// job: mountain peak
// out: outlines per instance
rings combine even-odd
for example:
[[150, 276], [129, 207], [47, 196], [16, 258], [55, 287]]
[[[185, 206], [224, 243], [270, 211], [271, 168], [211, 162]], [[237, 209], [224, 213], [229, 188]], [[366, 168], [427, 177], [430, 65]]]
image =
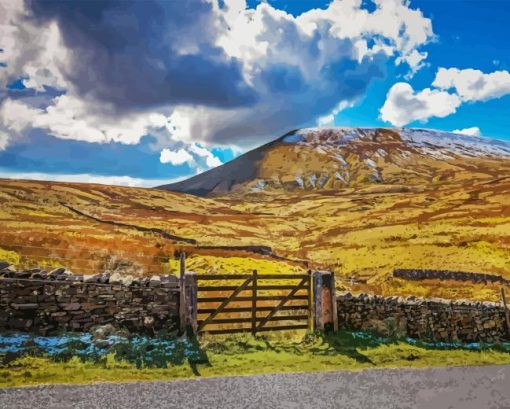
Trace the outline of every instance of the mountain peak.
[[508, 174], [510, 169], [510, 143], [494, 139], [456, 134], [448, 132], [424, 129], [390, 128], [336, 128], [303, 128], [292, 131], [274, 141], [246, 153], [223, 165], [181, 182], [163, 186], [160, 188], [203, 196], [228, 193], [243, 194], [285, 192], [300, 192], [314, 190], [336, 190], [348, 188], [361, 188], [373, 184], [394, 185], [406, 187], [439, 183], [451, 183], [464, 180], [490, 179], [497, 176], [498, 168], [503, 168]]
[[438, 130], [413, 128], [359, 128], [337, 127], [328, 127], [324, 128], [302, 128], [285, 135], [280, 140], [285, 143], [340, 145], [358, 141], [386, 143], [384, 142], [402, 142], [419, 149], [431, 146], [447, 150], [451, 153], [461, 156], [510, 156], [510, 143], [504, 141], [482, 137], [459, 134]]

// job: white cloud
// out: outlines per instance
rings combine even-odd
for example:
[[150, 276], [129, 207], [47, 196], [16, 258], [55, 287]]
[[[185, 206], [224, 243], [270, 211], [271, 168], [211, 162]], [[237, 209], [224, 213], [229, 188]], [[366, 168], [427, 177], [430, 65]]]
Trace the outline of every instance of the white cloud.
[[461, 97], [463, 101], [486, 101], [492, 99], [501, 97], [510, 93], [510, 72], [504, 70], [486, 74], [479, 70], [472, 69], [440, 68], [437, 73], [434, 81], [432, 85], [437, 88], [444, 90], [448, 90], [453, 89]]
[[189, 148], [191, 152], [192, 152], [199, 156], [204, 157], [211, 155], [211, 152], [204, 147], [199, 144], [195, 143], [192, 143]]
[[0, 106], [0, 124], [7, 129], [16, 133], [19, 133], [32, 124], [33, 120], [41, 111], [31, 107], [24, 103], [18, 100], [14, 100], [6, 99]]
[[481, 136], [481, 132], [479, 127], [469, 127], [471, 128], [457, 129], [453, 130], [452, 132], [454, 133], [466, 135], [471, 136]]
[[210, 168], [221, 166], [223, 163], [219, 158], [213, 155], [206, 157], [206, 165]]
[[92, 108], [83, 100], [66, 94], [55, 98], [52, 104], [43, 109], [32, 107], [20, 100], [6, 99], [0, 106], [0, 124], [8, 130], [18, 133], [30, 128], [44, 129], [50, 134], [58, 138], [98, 143], [119, 142], [126, 144], [135, 144], [152, 129], [167, 128], [168, 120], [164, 115], [157, 113], [136, 113], [129, 115], [115, 115], [109, 106], [103, 105], [100, 109]]
[[[456, 112], [457, 108], [463, 103], [470, 102], [485, 101], [510, 94], [510, 73], [506, 71], [497, 71], [487, 74], [475, 69], [439, 68], [431, 88], [427, 88], [421, 91], [414, 91], [408, 83], [397, 83], [389, 91], [385, 102], [380, 111], [383, 120], [398, 126], [402, 126], [417, 120], [425, 121], [431, 117], [444, 117]], [[469, 128], [462, 131], [475, 132], [477, 128]]]
[[25, 9], [23, 0], [0, 1], [0, 34], [2, 53], [0, 53], [0, 61], [5, 62], [7, 66], [0, 68], [0, 89], [4, 88], [9, 83], [21, 77], [28, 77], [23, 81], [25, 86], [42, 91], [45, 85], [57, 88], [66, 88], [70, 86], [64, 79], [61, 73], [70, 57], [70, 53], [63, 44], [58, 27], [55, 22], [42, 27], [37, 26], [30, 21], [31, 14]]
[[[258, 103], [251, 107], [223, 110], [205, 107], [177, 107], [176, 112], [188, 119], [189, 133], [195, 140], [220, 143], [236, 143], [240, 146], [252, 146], [294, 128], [318, 120], [322, 123], [331, 123], [337, 106], [352, 104], [363, 96], [371, 79], [382, 75], [383, 66], [390, 58], [398, 59], [398, 64], [407, 63], [412, 71], [417, 71], [423, 64], [427, 54], [416, 50], [433, 38], [432, 23], [420, 11], [411, 9], [407, 1], [392, 0], [376, 1], [376, 8], [372, 13], [362, 7], [361, 0], [333, 1], [324, 9], [312, 9], [296, 17], [275, 8], [268, 2], [261, 3], [254, 9], [246, 9], [243, 1], [226, 1], [227, 13], [217, 7], [217, 12], [226, 22], [230, 30], [225, 30], [216, 42], [230, 56], [242, 62], [244, 77], [259, 93]], [[351, 86], [349, 80], [351, 76], [356, 78], [356, 86]], [[292, 89], [285, 89], [286, 80], [292, 83]], [[329, 72], [329, 67], [335, 67], [334, 72]]]
[[56, 174], [36, 172], [13, 172], [2, 170], [0, 170], [0, 178], [34, 180], [81, 183], [95, 183], [99, 184], [112, 185], [136, 187], [154, 187], [164, 184], [177, 182], [189, 176], [187, 176], [171, 179], [150, 179], [136, 178], [128, 176], [109, 176], [85, 174]]
[[337, 115], [342, 111], [347, 108], [354, 106], [354, 102], [350, 103], [346, 101], [343, 101], [337, 105], [329, 114], [318, 118], [317, 123], [318, 127], [330, 127], [334, 125], [334, 121], [336, 116]]
[[7, 134], [3, 132], [0, 131], [0, 151], [5, 149], [7, 146], [9, 138]]
[[318, 126], [321, 127], [330, 127], [334, 125], [335, 115], [333, 112], [329, 114], [318, 118], [317, 123]]
[[422, 68], [427, 65], [425, 61], [428, 56], [428, 52], [419, 52], [418, 50], [414, 49], [412, 52], [396, 59], [396, 63], [399, 64], [404, 63], [408, 64], [410, 68], [410, 72], [404, 76], [406, 79], [410, 79], [414, 74]]
[[[7, 113], [4, 131], [17, 129], [11, 138], [36, 126], [59, 138], [99, 143], [108, 142], [135, 144], [145, 135], [152, 132], [158, 137], [158, 145], [167, 146], [171, 141], [234, 144], [244, 147], [258, 144], [292, 128], [310, 123], [323, 116], [330, 121], [336, 107], [356, 101], [363, 96], [371, 80], [383, 75], [384, 67], [388, 60], [394, 59], [396, 64], [407, 63], [413, 73], [423, 65], [427, 53], [418, 49], [433, 38], [432, 23], [420, 10], [412, 9], [407, 0], [375, 0], [376, 8], [371, 12], [362, 7], [362, 0], [334, 0], [324, 9], [312, 9], [296, 17], [275, 8], [267, 1], [248, 9], [245, 0], [225, 0], [223, 7], [218, 0], [211, 0], [216, 33], [206, 38], [210, 43], [205, 49], [218, 48], [241, 65], [243, 78], [257, 93], [256, 103], [250, 107], [218, 108], [211, 104], [181, 104], [170, 101], [156, 106], [151, 112], [133, 110], [127, 114], [91, 98], [92, 93], [84, 95], [67, 79], [74, 61], [90, 58], [65, 47], [63, 32], [55, 22], [34, 25], [21, 0], [0, 2], [0, 36], [5, 52], [0, 57], [7, 62], [7, 69], [0, 70], [0, 86], [24, 75], [23, 83], [26, 87], [41, 91], [50, 86], [65, 90], [66, 94], [56, 98], [46, 107], [15, 106], [32, 114], [19, 122], [13, 121], [17, 114]], [[195, 53], [196, 44], [185, 42], [180, 49], [175, 43], [176, 50], [185, 53]], [[220, 162], [213, 156], [207, 156], [210, 167]]]
[[207, 168], [210, 168], [219, 166], [223, 164], [223, 162], [211, 152], [209, 150], [202, 146], [196, 143], [194, 143], [190, 145], [189, 150], [198, 156], [205, 159], [206, 164]]
[[222, 161], [206, 148], [196, 143], [189, 144], [185, 144], [184, 148], [174, 149], [165, 148], [161, 151], [160, 158], [161, 163], [170, 163], [173, 165], [181, 165], [186, 163], [191, 167], [196, 169], [199, 173], [208, 169], [222, 165]]
[[[47, 103], [43, 106], [33, 107], [19, 99], [15, 100], [6, 97], [0, 107], [0, 131], [10, 135], [9, 142], [12, 142], [24, 132], [34, 128], [43, 129], [55, 137], [97, 143], [118, 142], [128, 144], [137, 144], [144, 135], [164, 129], [166, 142], [170, 138], [167, 127], [168, 119], [159, 112], [142, 112], [118, 113], [114, 107], [104, 103], [100, 104], [83, 96], [77, 96], [72, 83], [68, 82], [63, 74], [70, 68], [70, 58], [80, 58], [65, 46], [57, 23], [35, 24], [32, 14], [24, 5], [23, 0], [0, 0], [0, 34], [1, 44], [0, 61], [6, 65], [0, 68], [0, 102], [6, 86], [14, 80], [21, 79], [24, 86], [44, 94], [45, 87], [52, 87], [67, 92], [54, 98], [46, 97]], [[7, 139], [3, 138], [3, 149], [7, 147]]]
[[380, 111], [382, 119], [397, 126], [403, 126], [416, 120], [424, 121], [433, 116], [442, 118], [455, 112], [458, 107], [461, 103], [461, 99], [455, 94], [451, 94], [445, 91], [438, 90], [434, 90], [427, 88], [416, 93], [409, 84], [400, 82], [395, 84], [389, 91], [384, 104]]
[[176, 151], [166, 148], [161, 151], [160, 158], [160, 162], [165, 164], [166, 163], [170, 163], [176, 166], [181, 165], [187, 162], [191, 167], [194, 163], [194, 158], [184, 149], [174, 150]]

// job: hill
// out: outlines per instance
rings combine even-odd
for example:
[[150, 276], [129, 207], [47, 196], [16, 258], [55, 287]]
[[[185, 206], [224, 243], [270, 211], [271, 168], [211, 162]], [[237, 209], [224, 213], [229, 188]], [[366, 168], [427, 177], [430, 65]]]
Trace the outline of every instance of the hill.
[[[441, 282], [435, 280], [411, 281], [391, 276], [395, 268], [420, 268], [491, 273], [510, 279], [510, 165], [508, 143], [427, 131], [342, 129], [338, 130], [309, 130], [290, 133], [223, 166], [178, 185], [208, 198], [162, 190], [86, 184], [6, 180], [0, 180], [0, 257], [22, 266], [65, 266], [80, 274], [104, 270], [140, 275], [176, 272], [178, 264], [175, 255], [182, 249], [189, 254], [188, 267], [199, 272], [252, 271], [282, 273], [328, 267], [336, 272], [338, 288], [382, 294], [434, 296], [498, 300], [499, 284], [474, 284], [452, 280]], [[228, 173], [229, 184], [212, 188], [204, 182]], [[300, 172], [303, 184], [296, 181], [296, 171]], [[234, 171], [249, 163], [244, 173]]]
[[295, 130], [270, 143], [248, 152], [230, 162], [189, 179], [160, 187], [172, 191], [189, 193], [200, 196], [212, 196], [227, 193], [244, 194], [266, 192], [294, 192], [356, 188], [377, 184], [400, 186], [405, 187], [442, 184], [489, 179], [504, 175], [503, 171], [508, 171], [508, 160], [510, 156], [510, 143], [491, 139], [459, 135], [446, 132], [417, 129], [351, 128], [311, 128]]

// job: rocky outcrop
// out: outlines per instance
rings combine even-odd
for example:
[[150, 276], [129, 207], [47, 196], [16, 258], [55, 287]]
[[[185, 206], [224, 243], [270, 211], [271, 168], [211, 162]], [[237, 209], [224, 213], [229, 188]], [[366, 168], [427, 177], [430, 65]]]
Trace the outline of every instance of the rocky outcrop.
[[0, 270], [0, 330], [12, 329], [47, 334], [62, 330], [85, 331], [95, 326], [109, 323], [118, 328], [123, 328], [135, 332], [153, 332], [164, 329], [172, 330], [178, 327], [178, 316], [179, 286], [177, 278], [173, 276], [157, 276], [142, 278], [105, 273], [86, 276], [74, 274], [61, 267], [50, 271], [36, 268], [28, 270], [18, 271], [8, 265]]
[[337, 306], [339, 327], [352, 330], [374, 331], [384, 336], [409, 337], [432, 341], [492, 342], [496, 342], [510, 339], [509, 333], [505, 323], [505, 311], [499, 304], [488, 302], [452, 301], [440, 299], [422, 299], [411, 296], [407, 298], [375, 296], [367, 294], [362, 294], [355, 296], [349, 293], [337, 294]]

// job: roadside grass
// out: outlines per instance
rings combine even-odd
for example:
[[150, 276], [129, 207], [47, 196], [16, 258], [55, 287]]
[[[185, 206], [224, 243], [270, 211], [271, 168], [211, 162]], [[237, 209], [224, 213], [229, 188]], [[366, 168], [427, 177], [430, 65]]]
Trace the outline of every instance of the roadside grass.
[[[106, 348], [91, 349], [85, 342], [72, 341], [63, 349], [51, 353], [30, 349], [20, 354], [12, 352], [0, 353], [0, 387], [10, 387], [56, 383], [79, 384], [98, 382], [118, 382], [170, 380], [200, 377], [245, 375], [282, 372], [301, 372], [343, 370], [361, 370], [373, 368], [416, 368], [440, 366], [510, 364], [510, 344], [491, 345], [471, 344], [428, 344], [413, 340], [401, 340], [382, 338], [369, 333], [341, 331], [333, 335], [319, 335], [296, 331], [255, 337], [248, 335], [202, 337], [200, 342], [174, 339], [138, 338], [119, 341]], [[25, 343], [34, 343], [34, 339], [29, 339]]]

